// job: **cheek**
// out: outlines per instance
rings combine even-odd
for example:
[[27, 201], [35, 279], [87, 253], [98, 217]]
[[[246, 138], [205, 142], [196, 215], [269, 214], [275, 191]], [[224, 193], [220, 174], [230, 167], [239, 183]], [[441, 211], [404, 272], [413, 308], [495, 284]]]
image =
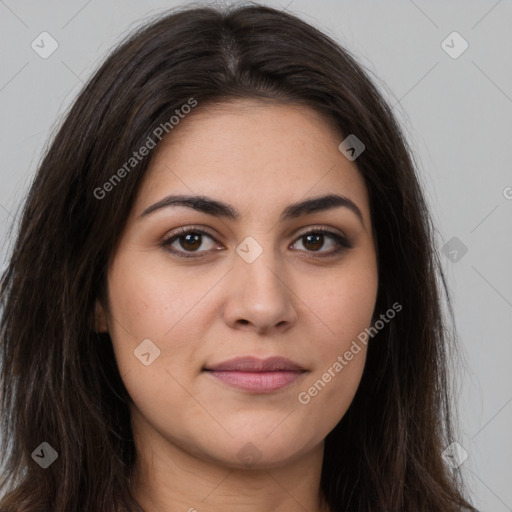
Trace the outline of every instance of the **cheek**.
[[[318, 312], [323, 328], [319, 328], [315, 342], [311, 348], [316, 354], [317, 367], [314, 372], [301, 388], [297, 397], [299, 407], [305, 407], [309, 421], [315, 422], [319, 418], [323, 418], [323, 428], [325, 434], [336, 425], [345, 413], [357, 392], [365, 364], [368, 338], [365, 329], [370, 328], [376, 300], [378, 285], [378, 276], [375, 259], [370, 251], [368, 257], [356, 258], [347, 263], [346, 267], [333, 274], [317, 288], [318, 292], [315, 296], [307, 295], [313, 311]], [[320, 336], [320, 332], [328, 333]]]
[[124, 248], [118, 254], [109, 274], [109, 302], [111, 306], [111, 316], [134, 338], [154, 337], [161, 339], [201, 300], [206, 290], [215, 285], [215, 276], [201, 275], [188, 270], [180, 271], [158, 252], [146, 252], [132, 248]]
[[187, 321], [187, 315], [191, 311], [196, 312], [211, 280], [214, 285], [214, 280], [209, 278], [192, 278], [190, 274], [172, 271], [169, 265], [150, 256], [146, 257], [137, 250], [125, 250], [119, 252], [109, 274], [110, 332], [118, 364], [126, 370], [141, 363], [134, 358], [134, 350], [145, 340], [150, 339], [162, 353], [158, 361], [162, 362], [170, 351], [166, 345], [172, 340], [172, 353], [186, 359], [189, 352], [194, 352], [190, 340], [194, 338], [193, 333], [186, 337], [182, 336], [180, 330]]
[[297, 407], [302, 410], [305, 429], [316, 430], [320, 437], [327, 435], [343, 417], [350, 405], [358, 389], [365, 365], [367, 348], [366, 339], [361, 335], [370, 325], [374, 302], [373, 288], [365, 290], [356, 288], [343, 294], [339, 291], [331, 296], [332, 302], [326, 300], [322, 311], [326, 312], [325, 323], [329, 322], [329, 326], [333, 333], [323, 337], [318, 336], [310, 349], [314, 353], [317, 364], [314, 371], [299, 389], [296, 398]]
[[[205, 291], [209, 278], [190, 279], [190, 274], [181, 273], [171, 270], [170, 266], [146, 253], [125, 249], [119, 252], [109, 274], [109, 293], [110, 315], [109, 328], [115, 355], [124, 384], [131, 398], [144, 416], [153, 417], [156, 410], [166, 421], [170, 421], [167, 411], [181, 410], [184, 418], [200, 416], [201, 412], [180, 383], [189, 382], [197, 366], [197, 347], [201, 340], [192, 330], [193, 324], [189, 320], [201, 310], [201, 299]], [[149, 353], [148, 360], [144, 361], [144, 355]]]
[[323, 338], [324, 342], [319, 347], [332, 357], [333, 350], [338, 352], [346, 349], [355, 338], [370, 325], [376, 302], [378, 286], [378, 275], [375, 260], [371, 252], [363, 257], [355, 257], [335, 272], [331, 272], [326, 280], [321, 280], [315, 294], [311, 294], [311, 287], [303, 289], [301, 296], [307, 297], [307, 304], [315, 313], [321, 321], [327, 334]]

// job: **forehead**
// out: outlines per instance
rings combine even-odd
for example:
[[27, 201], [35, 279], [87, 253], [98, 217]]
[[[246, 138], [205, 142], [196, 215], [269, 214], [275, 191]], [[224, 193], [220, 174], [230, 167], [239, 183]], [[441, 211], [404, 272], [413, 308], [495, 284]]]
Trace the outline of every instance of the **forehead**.
[[351, 197], [364, 211], [367, 207], [367, 195], [364, 181], [355, 164], [347, 159], [337, 148], [344, 138], [332, 121], [309, 107], [254, 100], [237, 100], [201, 108], [201, 104], [180, 122], [158, 145], [139, 191], [138, 209], [147, 207], [149, 202], [158, 200], [167, 193], [200, 194], [221, 199], [244, 210], [253, 206], [258, 210], [312, 196], [335, 192]]

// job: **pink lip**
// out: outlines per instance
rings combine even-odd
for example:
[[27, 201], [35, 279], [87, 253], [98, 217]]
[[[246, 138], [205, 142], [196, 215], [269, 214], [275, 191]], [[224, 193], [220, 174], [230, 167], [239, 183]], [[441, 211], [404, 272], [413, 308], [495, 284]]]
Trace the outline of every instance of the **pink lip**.
[[214, 365], [209, 366], [204, 369], [211, 376], [231, 386], [241, 389], [254, 392], [266, 393], [278, 390], [298, 379], [306, 370], [296, 363], [288, 359], [280, 357], [271, 357], [263, 360], [253, 357], [239, 357]]

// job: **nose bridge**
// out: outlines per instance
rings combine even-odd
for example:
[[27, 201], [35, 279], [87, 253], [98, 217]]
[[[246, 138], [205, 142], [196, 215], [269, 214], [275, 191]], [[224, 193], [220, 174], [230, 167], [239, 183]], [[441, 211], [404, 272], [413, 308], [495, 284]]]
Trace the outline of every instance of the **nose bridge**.
[[279, 324], [292, 322], [296, 316], [294, 312], [293, 297], [290, 287], [286, 282], [285, 272], [279, 260], [279, 252], [274, 249], [272, 240], [270, 236], [261, 236], [258, 241], [252, 237], [248, 237], [237, 246], [233, 270], [230, 277], [228, 307], [229, 322], [233, 324], [240, 321], [244, 324], [248, 322], [260, 329], [267, 329]]
[[235, 262], [237, 278], [242, 279], [245, 283], [245, 285], [253, 288], [254, 293], [258, 293], [262, 291], [265, 293], [279, 292], [284, 285], [282, 281], [283, 275], [279, 279], [277, 267], [280, 267], [278, 259], [270, 236], [260, 236], [259, 241], [249, 235], [245, 240], [238, 245], [236, 249], [237, 256]]

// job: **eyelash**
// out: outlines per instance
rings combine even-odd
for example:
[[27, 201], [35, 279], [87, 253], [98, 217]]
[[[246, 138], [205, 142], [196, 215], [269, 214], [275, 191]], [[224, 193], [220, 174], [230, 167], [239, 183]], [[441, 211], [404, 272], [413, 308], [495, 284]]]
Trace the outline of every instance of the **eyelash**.
[[[196, 251], [188, 252], [179, 251], [170, 248], [171, 244], [188, 234], [198, 234], [205, 235], [215, 241], [214, 237], [206, 231], [200, 228], [196, 228], [192, 226], [178, 229], [169, 237], [162, 241], [161, 245], [165, 250], [178, 257], [183, 259], [200, 258], [202, 253], [207, 252], [208, 251]], [[326, 254], [322, 252], [320, 256], [314, 255], [316, 251], [306, 251], [313, 254], [315, 258], [325, 258], [336, 255], [346, 250], [353, 248], [353, 245], [345, 237], [321, 227], [318, 228], [313, 228], [299, 235], [296, 240], [296, 242], [308, 235], [313, 234], [320, 234], [327, 235], [333, 239], [337, 245], [336, 249], [332, 250]], [[198, 253], [200, 255], [191, 255]]]

